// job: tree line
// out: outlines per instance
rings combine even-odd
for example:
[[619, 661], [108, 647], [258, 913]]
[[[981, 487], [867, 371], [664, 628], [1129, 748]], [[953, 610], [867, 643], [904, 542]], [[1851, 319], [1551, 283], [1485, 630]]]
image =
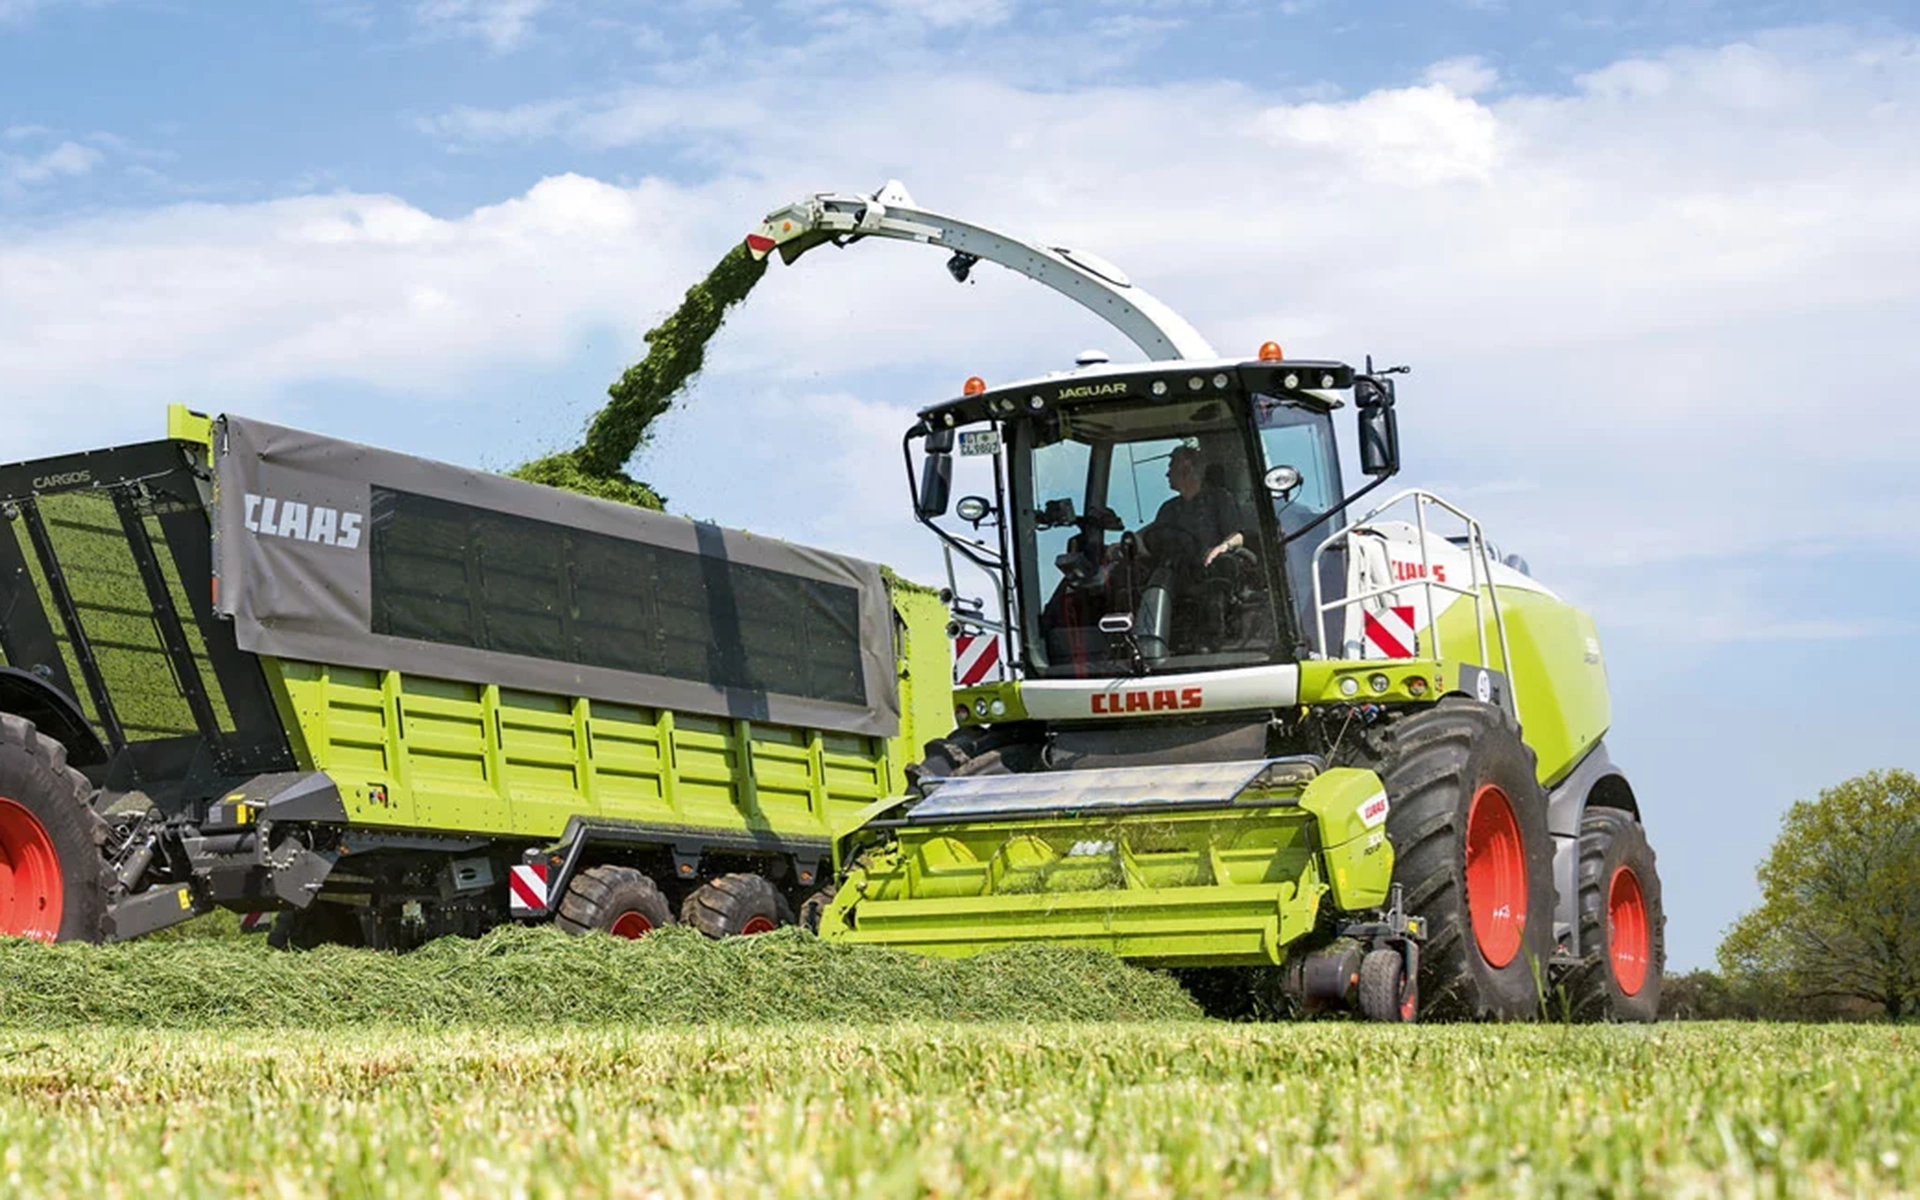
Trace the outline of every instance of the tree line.
[[1717, 951], [1718, 968], [1668, 976], [1663, 983], [1662, 1016], [1678, 1019], [1844, 1020], [1920, 1018], [1920, 779], [1906, 770], [1869, 771], [1821, 792], [1816, 800], [1796, 802], [1783, 817], [1781, 832], [1758, 871], [1762, 902], [1733, 923]]

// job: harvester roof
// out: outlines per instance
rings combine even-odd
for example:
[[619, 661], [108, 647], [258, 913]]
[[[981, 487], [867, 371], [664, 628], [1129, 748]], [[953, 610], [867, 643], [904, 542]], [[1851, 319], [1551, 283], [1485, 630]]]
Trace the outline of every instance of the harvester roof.
[[1343, 403], [1335, 393], [1353, 387], [1353, 367], [1333, 360], [1212, 360], [1157, 361], [1118, 365], [1102, 363], [989, 389], [976, 378], [968, 381], [968, 394], [922, 409], [920, 418], [927, 429], [959, 426], [1026, 413], [1041, 413], [1058, 405], [1112, 402], [1132, 399], [1177, 400], [1227, 392], [1237, 382], [1243, 387], [1331, 408]]

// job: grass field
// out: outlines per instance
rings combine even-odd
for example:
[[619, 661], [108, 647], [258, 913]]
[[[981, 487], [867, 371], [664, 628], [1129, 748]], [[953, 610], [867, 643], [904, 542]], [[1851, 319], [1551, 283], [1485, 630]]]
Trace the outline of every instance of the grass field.
[[650, 1027], [638, 1012], [629, 1023], [551, 1031], [361, 1027], [326, 1032], [125, 1028], [0, 1032], [0, 1192], [21, 1196], [148, 1195], [745, 1196], [1663, 1195], [1920, 1194], [1920, 1064], [1909, 1029], [1751, 1026], [1382, 1028], [1331, 1022], [1273, 1027], [1200, 1023], [781, 1025], [753, 1027]]

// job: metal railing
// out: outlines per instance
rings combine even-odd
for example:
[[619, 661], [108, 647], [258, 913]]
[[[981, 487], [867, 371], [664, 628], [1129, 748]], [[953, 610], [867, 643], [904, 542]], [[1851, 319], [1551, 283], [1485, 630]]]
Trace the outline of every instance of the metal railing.
[[[1438, 496], [1421, 489], [1407, 489], [1382, 502], [1360, 518], [1336, 530], [1316, 546], [1310, 564], [1313, 583], [1318, 657], [1330, 658], [1326, 616], [1334, 609], [1349, 610], [1366, 602], [1417, 586], [1422, 589], [1425, 602], [1425, 623], [1431, 657], [1437, 660], [1444, 658], [1435, 590], [1472, 599], [1479, 657], [1477, 665], [1491, 670], [1484, 606], [1491, 604], [1507, 691], [1518, 714], [1518, 702], [1514, 690], [1507, 633], [1487, 543], [1478, 520]], [[1412, 502], [1419, 546], [1421, 578], [1416, 581], [1390, 579], [1385, 585], [1329, 601], [1324, 598], [1321, 567], [1322, 556], [1332, 546], [1378, 521], [1384, 513], [1407, 502]], [[1428, 532], [1427, 507], [1436, 506], [1461, 521], [1467, 529], [1465, 548], [1471, 568], [1471, 579], [1464, 585], [1436, 578]], [[1387, 567], [1392, 572], [1391, 555]]]

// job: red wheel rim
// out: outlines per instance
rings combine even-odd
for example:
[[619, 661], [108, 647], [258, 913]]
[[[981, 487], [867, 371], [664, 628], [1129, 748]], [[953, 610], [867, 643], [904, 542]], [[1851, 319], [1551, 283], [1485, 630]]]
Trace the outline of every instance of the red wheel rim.
[[1512, 961], [1523, 943], [1528, 909], [1528, 878], [1524, 844], [1510, 800], [1500, 787], [1488, 783], [1475, 794], [1468, 816], [1465, 856], [1465, 879], [1470, 920], [1477, 947], [1488, 964], [1499, 969]]
[[754, 935], [767, 933], [772, 931], [777, 927], [773, 921], [763, 916], [756, 916], [751, 918], [746, 922], [741, 931], [742, 935]]
[[0, 797], [0, 935], [19, 936], [50, 942], [57, 938], [59, 925], [64, 909], [63, 882], [57, 853], [43, 825], [29, 810], [11, 799]]
[[1649, 925], [1644, 896], [1636, 875], [1629, 867], [1619, 866], [1611, 877], [1608, 903], [1609, 925], [1608, 945], [1614, 979], [1623, 993], [1629, 996], [1637, 995], [1645, 983], [1648, 971], [1649, 947]]
[[631, 910], [621, 914], [612, 924], [609, 931], [613, 936], [628, 939], [638, 939], [653, 931], [654, 926], [641, 912]]

